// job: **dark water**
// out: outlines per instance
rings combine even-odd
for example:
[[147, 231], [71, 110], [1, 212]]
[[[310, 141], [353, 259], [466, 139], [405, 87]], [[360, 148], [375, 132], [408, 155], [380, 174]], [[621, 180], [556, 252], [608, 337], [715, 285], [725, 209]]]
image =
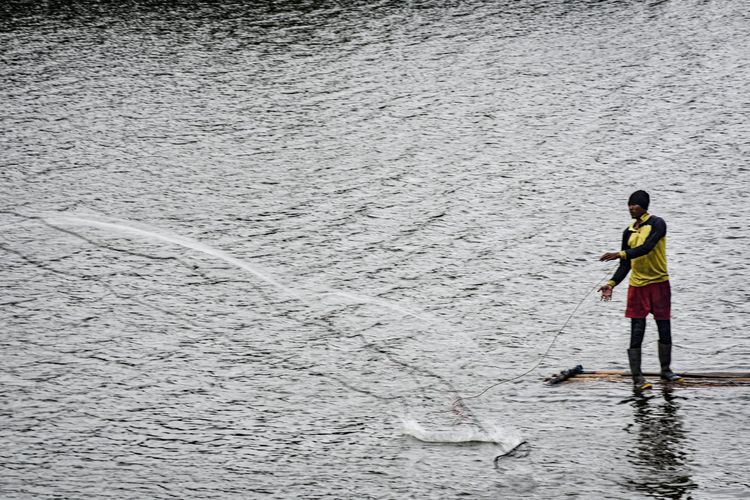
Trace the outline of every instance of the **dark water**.
[[[7, 2], [0, 7], [1, 158], [0, 173], [0, 493], [3, 498], [454, 498], [746, 498], [749, 494], [748, 387], [661, 387], [635, 398], [628, 384], [590, 381], [546, 388], [541, 377], [579, 363], [588, 369], [625, 368], [624, 286], [610, 304], [599, 303], [592, 290], [613, 271], [596, 257], [618, 246], [629, 192], [642, 187], [652, 193], [652, 212], [668, 220], [676, 370], [747, 371], [750, 357], [746, 246], [750, 232], [748, 12], [744, 1], [688, 1], [348, 2], [201, 3]], [[655, 325], [648, 324], [645, 369], [657, 369]], [[493, 460], [525, 440], [511, 455]]]

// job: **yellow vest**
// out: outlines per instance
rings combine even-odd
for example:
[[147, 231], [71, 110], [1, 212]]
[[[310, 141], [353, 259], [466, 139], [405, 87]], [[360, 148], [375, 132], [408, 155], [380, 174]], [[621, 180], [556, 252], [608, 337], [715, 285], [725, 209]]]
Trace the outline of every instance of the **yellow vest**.
[[666, 224], [663, 219], [646, 213], [640, 218], [641, 224], [636, 230], [635, 221], [626, 228], [623, 234], [622, 250], [620, 252], [620, 265], [609, 284], [615, 287], [624, 277], [630, 271], [629, 285], [638, 287], [668, 281], [669, 277], [667, 269], [666, 246]]

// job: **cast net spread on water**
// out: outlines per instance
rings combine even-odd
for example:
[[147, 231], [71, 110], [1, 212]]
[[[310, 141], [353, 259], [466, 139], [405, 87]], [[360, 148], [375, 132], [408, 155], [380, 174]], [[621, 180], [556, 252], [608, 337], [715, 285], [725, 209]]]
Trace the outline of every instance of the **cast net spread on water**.
[[[523, 441], [514, 429], [495, 423], [486, 408], [474, 404], [493, 387], [522, 377], [538, 367], [565, 326], [558, 331], [544, 354], [530, 369], [514, 377], [499, 377], [493, 371], [496, 364], [472, 338], [462, 332], [459, 324], [435, 314], [361, 291], [323, 286], [311, 279], [298, 276], [292, 281], [286, 272], [282, 278], [249, 260], [200, 241], [144, 224], [88, 213], [54, 213], [37, 218], [51, 227], [97, 246], [131, 255], [161, 260], [160, 265], [186, 266], [184, 252], [176, 259], [172, 255], [176, 246], [218, 261], [250, 278], [250, 287], [235, 283], [221, 283], [221, 291], [203, 304], [186, 305], [170, 299], [171, 308], [161, 308], [172, 314], [195, 314], [195, 307], [200, 307], [201, 321], [207, 320], [214, 333], [237, 334], [237, 324], [244, 325], [246, 334], [281, 338], [277, 347], [264, 350], [268, 363], [298, 363], [301, 370], [330, 379], [340, 388], [368, 396], [377, 402], [376, 407], [401, 417], [403, 433], [425, 442], [495, 442], [505, 449], [513, 449]], [[244, 294], [250, 296], [241, 307], [233, 308], [227, 295]], [[149, 256], [149, 245], [158, 244], [158, 251]], [[110, 239], [128, 237], [112, 246]], [[89, 228], [86, 232], [70, 229], [77, 226]], [[188, 263], [187, 267], [199, 268], [202, 264]], [[252, 313], [247, 305], [252, 305], [260, 312]], [[499, 381], [486, 384], [487, 376]], [[92, 237], [91, 230], [99, 232]]]

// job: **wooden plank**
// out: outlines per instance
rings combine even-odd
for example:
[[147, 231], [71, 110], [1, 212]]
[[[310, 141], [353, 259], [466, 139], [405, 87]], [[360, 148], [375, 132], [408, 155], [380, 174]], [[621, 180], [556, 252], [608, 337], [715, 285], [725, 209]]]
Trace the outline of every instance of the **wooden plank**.
[[[750, 386], [750, 372], [677, 372], [683, 379], [679, 382], [673, 384], [696, 386]], [[605, 381], [615, 381], [619, 382], [624, 381], [630, 382], [632, 379], [629, 371], [619, 370], [597, 370], [593, 371], [584, 371], [569, 378], [563, 382], [586, 381], [604, 380]], [[660, 379], [660, 372], [645, 372], [644, 375], [651, 382], [670, 383]]]
[[[699, 378], [722, 379], [750, 379], [750, 372], [675, 372], [683, 378]], [[575, 375], [576, 377], [587, 376], [625, 376], [630, 377], [630, 372], [623, 370], [596, 370], [592, 371], [583, 371], [582, 373]], [[649, 377], [660, 377], [660, 372], [643, 372], [644, 376]]]

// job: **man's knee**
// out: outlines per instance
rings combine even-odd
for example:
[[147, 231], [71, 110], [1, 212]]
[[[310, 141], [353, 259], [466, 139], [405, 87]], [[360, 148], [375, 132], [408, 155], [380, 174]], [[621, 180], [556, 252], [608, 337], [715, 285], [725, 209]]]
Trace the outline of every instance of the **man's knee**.
[[659, 341], [663, 344], [671, 345], [672, 341], [671, 334], [671, 321], [667, 319], [668, 320], [656, 320], [659, 337]]
[[636, 349], [641, 347], [645, 332], [646, 322], [646, 318], [631, 318], [631, 328], [630, 349]]

